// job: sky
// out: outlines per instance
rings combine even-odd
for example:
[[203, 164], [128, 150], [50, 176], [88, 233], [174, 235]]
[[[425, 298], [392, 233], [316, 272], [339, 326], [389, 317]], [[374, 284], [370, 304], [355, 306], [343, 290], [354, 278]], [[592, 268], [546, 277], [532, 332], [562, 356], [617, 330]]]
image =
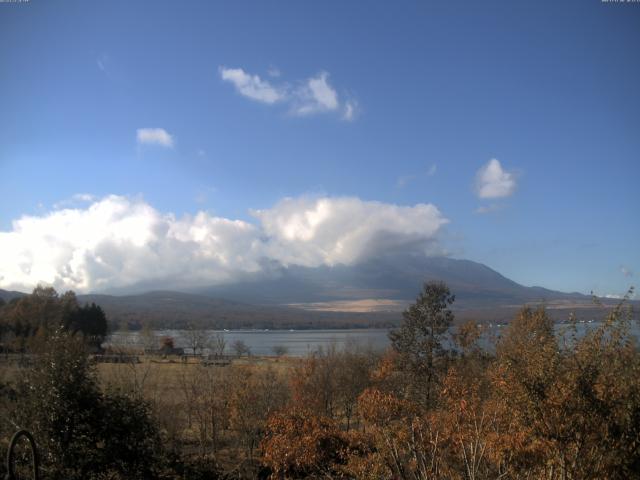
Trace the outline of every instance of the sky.
[[231, 281], [243, 273], [261, 271], [269, 262], [310, 266], [348, 264], [394, 249], [480, 261], [521, 284], [610, 296], [624, 293], [640, 274], [640, 54], [640, 3], [593, 0], [520, 2], [506, 1], [273, 1], [114, 1], [104, 2], [31, 0], [0, 3], [0, 288], [29, 289], [39, 282], [80, 291], [98, 291], [152, 281], [202, 285]]

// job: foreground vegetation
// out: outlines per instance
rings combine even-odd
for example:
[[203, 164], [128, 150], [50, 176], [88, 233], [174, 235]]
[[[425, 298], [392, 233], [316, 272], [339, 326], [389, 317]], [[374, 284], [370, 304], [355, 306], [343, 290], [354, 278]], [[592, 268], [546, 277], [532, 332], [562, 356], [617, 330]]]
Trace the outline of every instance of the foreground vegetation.
[[458, 327], [454, 336], [455, 348], [445, 348], [444, 335], [454, 318], [449, 308], [455, 299], [444, 284], [428, 283], [404, 316], [403, 326], [391, 334], [392, 348], [382, 354], [352, 344], [343, 350], [323, 349], [303, 358], [241, 359], [221, 368], [194, 361], [172, 363], [155, 356], [140, 363], [94, 364], [87, 353], [98, 337], [99, 313], [83, 313], [70, 294], [59, 296], [46, 288], [0, 308], [0, 320], [5, 348], [25, 357], [17, 364], [5, 363], [0, 381], [1, 437], [4, 444], [17, 428], [32, 430], [41, 449], [45, 479], [333, 478], [356, 479], [640, 479], [640, 353], [629, 330], [631, 316], [624, 303], [606, 314], [605, 321], [584, 336], [578, 336], [575, 322], [570, 321], [559, 336], [544, 309], [522, 308], [490, 352], [480, 349], [481, 326], [471, 322]]

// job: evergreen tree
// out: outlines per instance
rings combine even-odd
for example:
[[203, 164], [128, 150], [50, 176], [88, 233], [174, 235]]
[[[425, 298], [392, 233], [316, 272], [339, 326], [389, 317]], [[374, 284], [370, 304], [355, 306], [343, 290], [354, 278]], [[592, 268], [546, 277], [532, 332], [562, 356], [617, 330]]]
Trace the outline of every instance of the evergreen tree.
[[410, 374], [411, 392], [418, 401], [426, 406], [431, 406], [433, 398], [432, 392], [436, 379], [436, 369], [435, 360], [443, 354], [442, 340], [444, 335], [453, 322], [454, 316], [448, 307], [454, 302], [455, 297], [443, 282], [426, 282], [415, 303], [403, 312], [404, 321], [400, 328], [389, 333], [389, 337], [393, 348], [399, 355], [400, 366]]

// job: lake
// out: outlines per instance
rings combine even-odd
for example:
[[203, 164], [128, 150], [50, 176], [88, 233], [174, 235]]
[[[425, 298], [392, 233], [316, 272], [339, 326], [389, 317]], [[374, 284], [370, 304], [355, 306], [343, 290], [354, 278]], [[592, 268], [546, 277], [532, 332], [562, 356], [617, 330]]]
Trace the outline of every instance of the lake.
[[[253, 355], [273, 355], [274, 347], [285, 347], [289, 356], [305, 356], [309, 353], [335, 344], [336, 348], [341, 349], [346, 345], [354, 343], [361, 347], [382, 350], [389, 346], [388, 329], [330, 329], [324, 330], [211, 330], [205, 331], [209, 335], [222, 334], [226, 340], [227, 348], [226, 353], [233, 353], [231, 346], [236, 340], [241, 340], [250, 348]], [[142, 337], [139, 332], [128, 332], [116, 331], [107, 338], [106, 344], [125, 346], [142, 346]], [[176, 347], [186, 348], [187, 353], [186, 330], [159, 330], [154, 332], [158, 339], [158, 344], [161, 337], [172, 337]], [[494, 338], [498, 337], [505, 326], [493, 325], [485, 335], [481, 343], [484, 348], [490, 348]], [[578, 335], [583, 335], [585, 331], [598, 327], [599, 322], [577, 324]], [[634, 321], [631, 330], [633, 335], [640, 340], [640, 326]], [[556, 330], [560, 331], [567, 326], [563, 324], [556, 324]]]

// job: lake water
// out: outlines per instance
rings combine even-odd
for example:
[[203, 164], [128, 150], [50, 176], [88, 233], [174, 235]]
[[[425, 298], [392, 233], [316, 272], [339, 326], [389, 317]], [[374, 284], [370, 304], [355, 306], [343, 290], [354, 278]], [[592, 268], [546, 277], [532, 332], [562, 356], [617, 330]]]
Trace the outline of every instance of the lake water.
[[[274, 347], [285, 347], [289, 356], [305, 356], [311, 352], [334, 345], [341, 350], [345, 345], [354, 343], [364, 348], [371, 348], [375, 350], [382, 350], [389, 346], [388, 329], [335, 329], [333, 330], [238, 330], [220, 331], [212, 330], [206, 331], [207, 335], [222, 334], [226, 340], [227, 348], [225, 353], [233, 353], [232, 344], [238, 340], [242, 341], [250, 348], [252, 355], [274, 355]], [[139, 332], [122, 332], [118, 331], [109, 336], [106, 343], [111, 345], [134, 346], [141, 347], [143, 343]], [[154, 332], [159, 342], [161, 337], [172, 337], [176, 347], [186, 348], [188, 353], [186, 330], [160, 330]], [[494, 339], [499, 336], [505, 326], [493, 326], [484, 337], [481, 343], [484, 348], [490, 348]], [[582, 323], [577, 324], [579, 335], [598, 326], [598, 322]], [[640, 341], [640, 326], [634, 321], [631, 330], [632, 334]], [[557, 324], [556, 329], [561, 332], [566, 326], [562, 324]]]
[[[253, 355], [274, 355], [274, 347], [285, 347], [289, 356], [305, 356], [309, 353], [317, 350], [321, 347], [326, 348], [335, 344], [336, 348], [341, 349], [350, 342], [354, 342], [361, 346], [381, 350], [385, 349], [389, 343], [387, 329], [357, 329], [351, 330], [338, 329], [334, 330], [239, 330], [227, 331], [209, 330], [205, 332], [210, 336], [217, 334], [223, 334], [227, 346], [225, 352], [229, 354], [233, 353], [232, 346], [234, 342], [241, 340], [249, 347]], [[137, 332], [114, 332], [107, 340], [106, 344], [117, 345], [142, 346], [142, 336]], [[187, 342], [187, 332], [183, 330], [160, 330], [154, 332], [158, 339], [165, 337], [172, 337], [176, 347], [183, 347], [188, 353]]]

